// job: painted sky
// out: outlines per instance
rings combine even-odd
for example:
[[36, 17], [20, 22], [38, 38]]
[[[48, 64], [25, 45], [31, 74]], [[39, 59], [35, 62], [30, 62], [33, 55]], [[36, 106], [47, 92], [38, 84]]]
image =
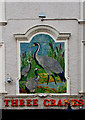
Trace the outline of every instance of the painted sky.
[[[51, 49], [50, 48], [49, 45], [50, 39], [52, 41], [54, 49], [56, 49], [56, 45], [58, 48], [60, 46], [60, 42], [56, 42], [56, 44], [52, 37], [46, 34], [39, 34], [35, 36], [32, 38], [32, 39], [30, 43], [20, 43], [20, 54], [22, 55], [23, 52], [24, 54], [25, 50], [28, 55], [28, 51], [29, 52], [34, 54], [35, 50], [36, 52], [37, 46], [30, 48], [28, 48], [32, 45], [34, 44], [32, 43], [39, 42], [40, 44], [40, 50], [38, 54], [41, 55], [47, 55], [47, 50]], [[61, 42], [61, 46], [64, 50], [64, 42]]]

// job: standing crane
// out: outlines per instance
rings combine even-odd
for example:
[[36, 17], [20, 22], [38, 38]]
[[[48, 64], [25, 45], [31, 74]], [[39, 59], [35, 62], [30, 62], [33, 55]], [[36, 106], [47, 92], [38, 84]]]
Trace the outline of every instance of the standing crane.
[[40, 49], [40, 43], [37, 42], [35, 43], [31, 46], [29, 47], [37, 46], [38, 47], [34, 54], [34, 58], [37, 64], [44, 69], [47, 73], [48, 76], [47, 85], [49, 81], [49, 74], [52, 76], [55, 82], [56, 85], [56, 81], [55, 78], [52, 74], [52, 72], [56, 75], [58, 75], [60, 77], [61, 81], [65, 81], [67, 79], [65, 79], [63, 70], [61, 66], [57, 60], [51, 57], [49, 57], [45, 55], [42, 56], [38, 55], [38, 53]]
[[37, 68], [35, 68], [35, 72], [36, 78], [28, 79], [30, 80], [26, 82], [25, 86], [25, 90], [28, 92], [34, 92], [35, 90], [38, 86], [38, 82], [40, 78], [40, 77], [37, 72], [39, 69]]
[[30, 71], [31, 67], [31, 63], [30, 59], [27, 59], [27, 61], [29, 64], [29, 66], [26, 66], [26, 67], [22, 69], [21, 73], [21, 77], [20, 80], [24, 77], [26, 77], [28, 72]]

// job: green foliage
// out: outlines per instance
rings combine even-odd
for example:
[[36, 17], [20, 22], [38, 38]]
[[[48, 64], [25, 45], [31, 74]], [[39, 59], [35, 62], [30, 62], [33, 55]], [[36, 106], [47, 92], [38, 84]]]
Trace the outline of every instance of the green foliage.
[[43, 86], [38, 87], [35, 91], [35, 93], [55, 93], [56, 91], [51, 88], [47, 88]]
[[61, 45], [61, 42], [59, 48], [57, 45], [55, 50], [51, 39], [50, 41], [49, 39], [49, 44], [50, 48], [51, 49], [47, 50], [48, 56], [53, 58], [57, 60], [60, 64], [63, 69], [64, 72], [65, 70], [65, 65], [64, 54], [64, 50]]
[[58, 91], [56, 92], [61, 93], [66, 93], [67, 87], [66, 81], [64, 86], [60, 86], [58, 87]]
[[[28, 80], [36, 77], [35, 72], [34, 73], [35, 68], [39, 68], [41, 70], [38, 70], [38, 73], [40, 77], [39, 84], [42, 84], [47, 83], [47, 79], [48, 77], [46, 71], [39, 66], [34, 59], [33, 54], [32, 55], [29, 51], [27, 55], [26, 53], [26, 51], [21, 57], [21, 70], [27, 66], [29, 66], [29, 63], [27, 63], [27, 59], [30, 59], [31, 63], [31, 70], [27, 73], [27, 77], [23, 77], [21, 81], [19, 81], [19, 89], [20, 91], [22, 87], [25, 91], [25, 85], [26, 81], [30, 81]], [[64, 67], [65, 69], [64, 55], [64, 51], [62, 47], [61, 46], [60, 44], [59, 48], [57, 45], [55, 50], [52, 42], [52, 40], [49, 40], [49, 45], [50, 49], [48, 50], [47, 51], [48, 56], [53, 58], [57, 60], [60, 64], [64, 71], [65, 71]], [[58, 90], [43, 86], [41, 87], [42, 86], [38, 86], [38, 87], [35, 91], [35, 93], [62, 93], [66, 92], [66, 82], [64, 86], [60, 86], [59, 85]], [[61, 83], [61, 81], [58, 75], [57, 77], [56, 75], [55, 79], [58, 84], [58, 82]], [[49, 78], [52, 78], [50, 75]], [[51, 80], [51, 82], [55, 82], [53, 81]]]

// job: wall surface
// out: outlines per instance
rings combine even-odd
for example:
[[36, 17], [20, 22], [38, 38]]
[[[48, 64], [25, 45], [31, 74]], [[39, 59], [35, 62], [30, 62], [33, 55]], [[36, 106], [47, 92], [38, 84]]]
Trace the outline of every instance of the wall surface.
[[[12, 95], [12, 94], [16, 95], [16, 86], [18, 74], [18, 69], [17, 46], [17, 42], [14, 36], [14, 34], [24, 34], [31, 28], [37, 25], [48, 25], [54, 28], [61, 33], [71, 33], [71, 37], [69, 39], [69, 43], [68, 60], [68, 72], [70, 79], [70, 95], [78, 95], [80, 90], [81, 90], [80, 82], [81, 76], [81, 44], [80, 33], [79, 29], [80, 25], [78, 22], [78, 19], [80, 19], [80, 3], [78, 2], [51, 2], [53, 3], [47, 2], [41, 2], [43, 3], [37, 2], [28, 2], [24, 3], [20, 2], [7, 2], [6, 5], [6, 15], [7, 25], [3, 27], [3, 35], [2, 33], [3, 40], [5, 44], [5, 74], [6, 90], [8, 95]], [[48, 20], [41, 21], [39, 17], [38, 18], [39, 13], [43, 13], [41, 12], [45, 13], [47, 19], [51, 18]], [[10, 74], [11, 78], [12, 76], [13, 81], [10, 83], [7, 82], [7, 74]]]
[[9, 19], [23, 19], [30, 18], [30, 19], [34, 18], [38, 18], [39, 13], [44, 12], [46, 14], [47, 18], [79, 18], [80, 16], [79, 7], [80, 3], [76, 2], [50, 2], [52, 3], [48, 2], [25, 2], [27, 3], [18, 2], [20, 3], [16, 2], [12, 3], [8, 2], [7, 4], [6, 2], [6, 17], [7, 21]]

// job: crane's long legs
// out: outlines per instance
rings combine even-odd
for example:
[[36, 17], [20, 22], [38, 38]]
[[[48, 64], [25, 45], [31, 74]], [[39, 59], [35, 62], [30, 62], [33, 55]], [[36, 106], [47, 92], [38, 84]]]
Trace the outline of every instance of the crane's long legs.
[[[52, 78], [53, 77], [55, 84], [57, 84], [54, 76], [51, 74]], [[49, 78], [49, 73], [48, 76], [47, 84], [48, 86]]]
[[49, 78], [49, 73], [48, 76], [47, 84], [48, 86]]
[[55, 78], [51, 73], [51, 75], [53, 78], [56, 85], [56, 81]]

